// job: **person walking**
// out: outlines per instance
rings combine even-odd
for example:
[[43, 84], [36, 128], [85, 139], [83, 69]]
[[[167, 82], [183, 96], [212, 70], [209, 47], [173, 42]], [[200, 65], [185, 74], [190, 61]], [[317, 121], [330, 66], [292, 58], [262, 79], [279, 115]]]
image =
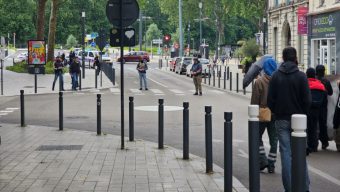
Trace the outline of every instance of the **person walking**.
[[98, 55], [96, 55], [94, 59], [93, 68], [94, 69], [96, 70], [96, 75], [98, 76], [100, 72], [101, 68], [101, 67]]
[[336, 144], [337, 151], [340, 152], [340, 80], [338, 80], [337, 83], [338, 88], [339, 92], [338, 98], [336, 103], [335, 110], [333, 118], [334, 137], [334, 140]]
[[148, 71], [147, 61], [145, 60], [140, 60], [140, 62], [138, 63], [136, 68], [139, 74], [140, 85], [140, 89], [138, 90], [142, 90], [143, 85], [143, 81], [144, 83], [145, 90], [148, 90], [147, 86], [146, 73], [147, 69]]
[[77, 57], [75, 57], [73, 62], [71, 62], [69, 72], [70, 70], [70, 74], [72, 79], [72, 90], [77, 90], [78, 82], [78, 76], [80, 73], [80, 65], [79, 58]]
[[306, 72], [307, 77], [308, 79], [309, 87], [311, 91], [312, 101], [311, 107], [308, 113], [307, 118], [307, 154], [311, 153], [312, 152], [317, 152], [319, 136], [318, 138], [318, 129], [319, 119], [321, 108], [327, 96], [326, 90], [323, 84], [317, 79], [316, 78], [316, 73], [314, 68], [308, 68]]
[[[275, 165], [277, 154], [277, 144], [278, 140], [276, 130], [274, 124], [274, 116], [269, 109], [267, 105], [267, 99], [269, 82], [271, 77], [273, 73], [277, 68], [277, 64], [273, 58], [269, 58], [264, 61], [263, 68], [264, 74], [255, 81], [253, 88], [251, 99], [251, 104], [255, 105], [259, 105], [260, 109], [260, 113], [259, 117], [260, 123], [259, 122], [260, 133], [260, 137], [259, 139], [260, 143], [259, 147], [260, 159], [260, 170], [262, 171], [267, 167], [269, 173], [275, 173]], [[269, 136], [270, 150], [267, 158], [266, 154], [265, 149], [263, 144], [262, 137], [266, 129], [267, 127], [268, 138]]]
[[55, 75], [52, 87], [52, 91], [54, 91], [55, 85], [56, 82], [59, 77], [59, 79], [60, 91], [64, 91], [64, 87], [63, 74], [63, 63], [59, 55], [58, 57], [57, 55], [56, 60], [54, 63], [54, 71]]
[[[319, 115], [319, 140], [321, 141], [322, 145], [322, 149], [326, 149], [329, 145], [328, 139], [329, 141], [329, 139], [327, 131], [327, 107], [328, 103], [327, 96], [321, 107]], [[317, 65], [316, 68], [316, 78], [321, 81], [321, 83], [325, 86], [327, 93], [328, 96], [331, 96], [333, 94], [333, 90], [329, 80], [328, 80], [324, 77], [325, 73], [325, 69], [324, 65]]]
[[202, 95], [202, 85], [201, 87], [202, 79], [202, 65], [199, 61], [197, 57], [196, 56], [193, 60], [194, 64], [193, 64], [191, 69], [190, 71], [193, 77], [193, 81], [195, 86], [195, 91], [194, 95], [198, 95], [198, 92], [201, 97]]
[[[283, 185], [286, 192], [291, 192], [291, 129], [291, 116], [294, 114], [307, 114], [308, 111], [311, 104], [311, 95], [306, 75], [298, 69], [297, 56], [296, 49], [292, 47], [288, 47], [283, 50], [283, 62], [277, 71], [273, 74], [269, 83], [269, 87], [267, 101], [268, 106], [275, 115], [275, 126], [277, 131], [279, 142], [279, 147], [281, 156], [282, 178]], [[309, 191], [309, 181], [308, 170], [306, 167], [306, 190]]]

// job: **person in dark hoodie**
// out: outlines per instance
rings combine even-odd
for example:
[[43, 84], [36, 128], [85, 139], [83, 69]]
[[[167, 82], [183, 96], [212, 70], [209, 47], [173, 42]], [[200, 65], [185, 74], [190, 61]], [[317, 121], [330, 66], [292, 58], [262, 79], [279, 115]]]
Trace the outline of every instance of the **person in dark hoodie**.
[[[329, 145], [328, 139], [329, 141], [329, 139], [327, 131], [327, 105], [328, 103], [327, 96], [324, 102], [321, 107], [319, 115], [319, 140], [321, 141], [322, 145], [322, 149], [326, 149]], [[328, 80], [324, 77], [325, 73], [325, 67], [322, 65], [317, 65], [316, 68], [316, 78], [321, 81], [321, 82], [325, 87], [328, 95], [330, 96], [333, 94], [333, 90], [329, 80]]]
[[308, 68], [306, 72], [309, 84], [310, 91], [311, 89], [312, 102], [310, 110], [307, 116], [307, 154], [308, 154], [312, 152], [317, 152], [319, 138], [318, 137], [318, 127], [319, 119], [321, 108], [327, 96], [325, 87], [319, 80], [315, 78], [315, 73], [316, 73], [314, 68]]
[[[278, 140], [276, 130], [274, 124], [274, 118], [272, 113], [271, 115], [271, 120], [267, 119], [265, 120], [260, 118], [259, 126], [260, 130], [260, 139], [259, 137], [260, 143], [259, 147], [260, 159], [260, 170], [262, 171], [267, 167], [269, 173], [275, 173], [275, 165], [277, 153], [277, 144]], [[267, 58], [263, 64], [263, 68], [264, 74], [255, 81], [252, 91], [251, 104], [257, 105], [261, 108], [267, 108], [267, 103], [268, 87], [270, 79], [273, 73], [277, 68], [277, 64], [273, 58]], [[263, 144], [262, 137], [266, 129], [268, 134], [270, 146], [270, 150], [268, 156], [266, 156], [266, 152]]]
[[[291, 129], [291, 116], [294, 114], [307, 114], [311, 104], [311, 95], [306, 75], [298, 69], [297, 56], [296, 49], [292, 47], [288, 47], [283, 50], [283, 62], [277, 71], [273, 74], [269, 83], [269, 87], [267, 101], [268, 106], [275, 115], [275, 126], [277, 131], [279, 142], [279, 148], [281, 156], [282, 178], [283, 185], [286, 192], [291, 192]], [[309, 182], [308, 169], [306, 169], [306, 191], [309, 191]]]

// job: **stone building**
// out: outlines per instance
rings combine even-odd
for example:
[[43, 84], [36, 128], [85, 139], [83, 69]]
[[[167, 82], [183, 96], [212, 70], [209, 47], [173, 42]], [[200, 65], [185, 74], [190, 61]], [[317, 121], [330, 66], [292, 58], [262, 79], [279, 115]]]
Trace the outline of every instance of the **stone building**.
[[[298, 19], [297, 12], [300, 7], [304, 8], [308, 10], [308, 0], [268, 0], [268, 44], [267, 42], [268, 53], [274, 55], [274, 56], [278, 62], [282, 62], [282, 51], [285, 47], [290, 46], [295, 47], [297, 51], [298, 57], [299, 67], [303, 70], [307, 69], [308, 62], [308, 34], [298, 34]], [[306, 26], [306, 32], [307, 30], [307, 24]]]
[[327, 75], [331, 75], [340, 74], [340, 63], [339, 59], [340, 51], [340, 0], [309, 0], [308, 27], [308, 37], [309, 53], [308, 51], [309, 58], [308, 60], [311, 67], [315, 67], [316, 65], [321, 64], [325, 66]]

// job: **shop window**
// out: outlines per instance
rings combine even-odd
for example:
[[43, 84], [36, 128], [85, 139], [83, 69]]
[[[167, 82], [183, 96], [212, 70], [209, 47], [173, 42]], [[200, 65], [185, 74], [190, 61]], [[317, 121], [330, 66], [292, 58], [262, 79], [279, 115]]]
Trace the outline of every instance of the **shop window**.
[[336, 44], [334, 39], [330, 40], [330, 74], [335, 75], [336, 73], [336, 59], [337, 61], [336, 56]]

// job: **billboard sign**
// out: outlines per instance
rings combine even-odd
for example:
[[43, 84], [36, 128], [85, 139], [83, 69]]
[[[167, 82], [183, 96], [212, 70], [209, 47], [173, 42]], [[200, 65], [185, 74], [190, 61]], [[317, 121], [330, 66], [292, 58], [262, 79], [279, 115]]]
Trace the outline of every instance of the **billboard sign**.
[[46, 63], [46, 50], [45, 41], [41, 40], [29, 40], [28, 43], [28, 65], [45, 65]]
[[308, 33], [307, 16], [308, 11], [308, 7], [305, 7], [302, 6], [298, 7], [297, 13], [298, 17], [298, 34], [301, 35], [307, 35]]

